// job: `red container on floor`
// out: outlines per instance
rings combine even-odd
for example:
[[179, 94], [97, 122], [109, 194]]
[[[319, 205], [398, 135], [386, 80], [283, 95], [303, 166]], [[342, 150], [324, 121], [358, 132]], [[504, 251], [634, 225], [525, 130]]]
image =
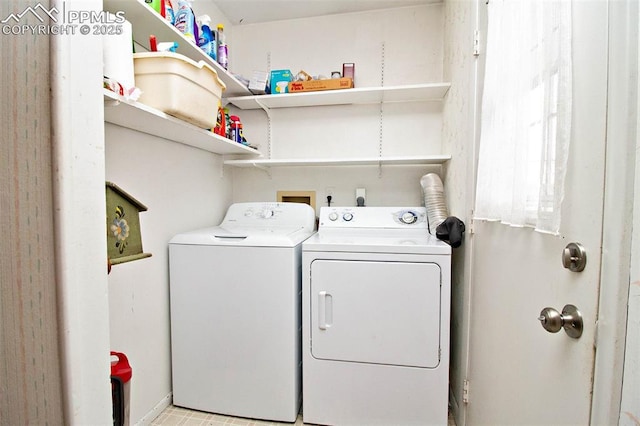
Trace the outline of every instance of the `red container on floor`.
[[112, 391], [113, 413], [113, 424], [116, 426], [122, 426], [129, 425], [130, 405], [130, 382], [132, 375], [132, 369], [125, 354], [118, 352], [111, 351], [111, 379]]

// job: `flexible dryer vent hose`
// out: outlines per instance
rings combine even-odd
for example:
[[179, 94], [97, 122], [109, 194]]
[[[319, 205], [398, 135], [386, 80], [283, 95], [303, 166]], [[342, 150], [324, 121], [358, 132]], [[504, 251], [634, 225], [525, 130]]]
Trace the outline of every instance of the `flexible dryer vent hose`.
[[428, 174], [423, 176], [420, 181], [423, 191], [425, 206], [427, 210], [427, 215], [429, 227], [429, 232], [435, 236], [437, 227], [449, 216], [445, 200], [443, 184], [439, 176], [433, 172]]

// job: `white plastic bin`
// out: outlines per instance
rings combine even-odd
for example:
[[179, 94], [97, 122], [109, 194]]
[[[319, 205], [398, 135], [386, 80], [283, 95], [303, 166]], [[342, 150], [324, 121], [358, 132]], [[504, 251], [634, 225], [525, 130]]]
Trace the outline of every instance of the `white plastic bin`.
[[183, 55], [171, 52], [149, 52], [134, 54], [134, 66], [136, 86], [143, 92], [138, 101], [202, 128], [215, 128], [218, 108], [222, 93], [226, 88], [225, 84], [220, 80], [215, 69], [203, 61], [196, 62]]

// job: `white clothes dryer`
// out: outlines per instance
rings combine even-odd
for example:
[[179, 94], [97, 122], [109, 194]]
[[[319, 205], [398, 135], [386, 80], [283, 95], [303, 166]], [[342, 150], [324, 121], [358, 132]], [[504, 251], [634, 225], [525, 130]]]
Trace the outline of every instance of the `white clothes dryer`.
[[447, 425], [448, 407], [450, 288], [451, 248], [427, 232], [426, 208], [378, 207], [332, 208], [322, 207], [318, 232], [303, 243], [303, 417], [305, 423], [339, 425]]
[[292, 422], [296, 420], [301, 402], [301, 243], [315, 231], [315, 212], [309, 205], [294, 203], [238, 203], [230, 206], [223, 221], [219, 226], [176, 235], [169, 243], [170, 273], [170, 295], [173, 401], [175, 405], [210, 412], [250, 418]]

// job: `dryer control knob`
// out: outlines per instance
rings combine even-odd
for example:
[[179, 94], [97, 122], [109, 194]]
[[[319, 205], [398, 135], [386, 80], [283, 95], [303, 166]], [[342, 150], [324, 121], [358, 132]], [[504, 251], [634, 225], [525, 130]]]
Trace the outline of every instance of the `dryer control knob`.
[[408, 211], [404, 213], [403, 213], [401, 217], [400, 216], [400, 221], [405, 224], [412, 224], [416, 222], [417, 220], [417, 216], [414, 212]]
[[343, 220], [347, 221], [348, 222], [352, 220], [353, 218], [353, 214], [348, 212], [343, 214]]
[[337, 213], [335, 212], [331, 212], [328, 217], [331, 221], [336, 221], [338, 218], [339, 217]]
[[265, 218], [269, 218], [273, 216], [274, 214], [273, 210], [265, 209], [262, 213], [262, 217]]

